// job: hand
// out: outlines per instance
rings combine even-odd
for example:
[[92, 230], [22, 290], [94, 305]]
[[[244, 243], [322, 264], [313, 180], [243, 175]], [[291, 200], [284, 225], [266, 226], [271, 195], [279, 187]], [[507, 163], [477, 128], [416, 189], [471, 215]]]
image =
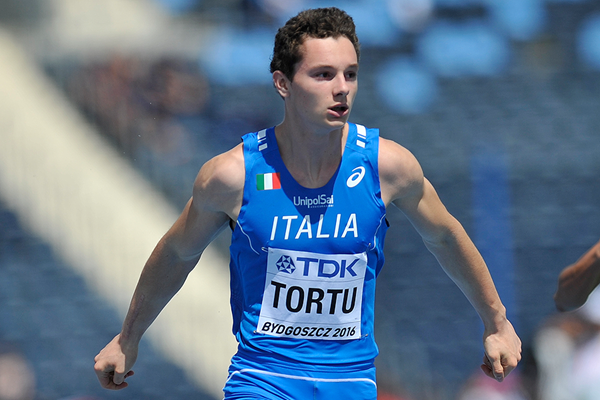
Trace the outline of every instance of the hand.
[[500, 382], [515, 368], [521, 359], [521, 342], [509, 321], [506, 320], [502, 327], [495, 332], [484, 334], [484, 348], [485, 352], [481, 368], [486, 375]]
[[118, 390], [126, 388], [128, 384], [125, 379], [135, 374], [131, 369], [137, 357], [137, 348], [130, 350], [127, 355], [121, 346], [119, 334], [94, 358], [95, 364], [94, 369], [102, 387], [112, 390]]

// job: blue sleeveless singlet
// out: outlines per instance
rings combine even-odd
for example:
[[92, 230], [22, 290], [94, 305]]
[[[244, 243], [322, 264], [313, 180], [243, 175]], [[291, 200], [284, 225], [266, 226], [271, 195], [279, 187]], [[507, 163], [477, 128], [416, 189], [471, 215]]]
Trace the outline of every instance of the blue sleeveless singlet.
[[233, 317], [233, 331], [239, 343], [237, 357], [256, 360], [261, 359], [277, 360], [280, 365], [290, 364], [297, 368], [302, 364], [311, 368], [364, 364], [371, 365], [378, 352], [373, 335], [375, 280], [384, 262], [383, 243], [387, 227], [384, 204], [381, 198], [378, 170], [379, 131], [350, 123], [347, 141], [340, 165], [328, 184], [315, 190], [303, 187], [294, 180], [281, 159], [273, 127], [245, 135], [243, 141], [246, 178], [241, 209], [233, 234], [230, 248], [231, 302]]

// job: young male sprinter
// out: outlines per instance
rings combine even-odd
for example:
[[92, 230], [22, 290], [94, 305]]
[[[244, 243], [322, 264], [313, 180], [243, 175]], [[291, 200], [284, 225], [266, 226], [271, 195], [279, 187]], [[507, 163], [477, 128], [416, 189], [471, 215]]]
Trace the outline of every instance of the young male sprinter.
[[468, 298], [484, 322], [484, 373], [500, 381], [514, 369], [520, 359], [521, 343], [510, 322], [482, 257], [459, 222], [448, 213], [412, 153], [396, 143], [379, 137], [378, 131], [347, 122], [357, 91], [359, 47], [352, 18], [337, 8], [306, 10], [290, 20], [277, 32], [271, 68], [275, 88], [285, 103], [285, 116], [280, 125], [243, 136], [243, 143], [205, 163], [198, 174], [191, 198], [177, 221], [160, 241], [143, 269], [121, 332], [97, 355], [95, 369], [102, 386], [113, 390], [128, 386], [124, 379], [131, 375], [141, 336], [183, 284], [209, 242], [226, 226], [232, 226], [231, 262], [231, 302], [235, 334], [240, 346], [232, 361], [224, 391], [226, 399], [377, 399], [374, 360], [378, 351], [373, 336], [375, 280], [383, 264], [383, 242], [386, 231], [386, 206], [395, 205], [406, 215], [440, 264]]

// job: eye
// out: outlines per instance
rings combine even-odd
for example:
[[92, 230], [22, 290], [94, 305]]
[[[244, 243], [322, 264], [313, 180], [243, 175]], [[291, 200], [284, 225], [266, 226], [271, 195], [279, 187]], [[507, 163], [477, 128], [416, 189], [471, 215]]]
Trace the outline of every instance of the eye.
[[347, 80], [352, 80], [352, 81], [357, 79], [358, 75], [359, 74], [355, 71], [350, 71], [345, 74]]
[[332, 76], [332, 74], [328, 71], [323, 71], [316, 74], [317, 79], [318, 78], [325, 79], [330, 79]]

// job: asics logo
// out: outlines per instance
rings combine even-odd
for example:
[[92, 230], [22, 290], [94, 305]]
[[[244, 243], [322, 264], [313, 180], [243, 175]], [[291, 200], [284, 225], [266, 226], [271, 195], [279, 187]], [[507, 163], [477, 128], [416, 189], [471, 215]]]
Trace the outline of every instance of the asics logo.
[[360, 183], [363, 178], [365, 174], [365, 168], [361, 166], [360, 166], [353, 169], [353, 173], [348, 177], [347, 182], [347, 186], [351, 188], [355, 187], [356, 186]]

